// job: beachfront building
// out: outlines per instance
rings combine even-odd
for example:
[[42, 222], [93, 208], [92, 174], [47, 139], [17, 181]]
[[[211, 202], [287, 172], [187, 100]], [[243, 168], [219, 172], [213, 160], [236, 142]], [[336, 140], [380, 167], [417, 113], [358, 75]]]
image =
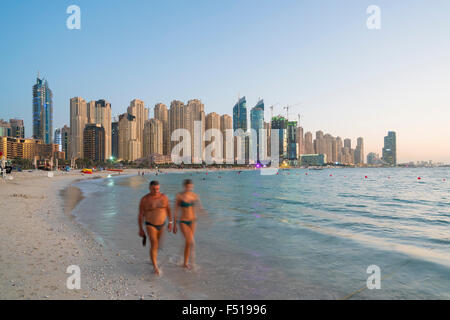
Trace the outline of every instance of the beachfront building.
[[[220, 115], [214, 112], [213, 112], [206, 115], [205, 120], [205, 132], [209, 130], [213, 130], [215, 129], [219, 131], [220, 131], [221, 127], [221, 122]], [[216, 142], [217, 137], [213, 135], [210, 135], [210, 141], [206, 141], [205, 144], [205, 148], [213, 144], [213, 143], [216, 144], [210, 147], [216, 146], [214, 147], [216, 148], [221, 147], [222, 149], [219, 153], [214, 148], [210, 155], [205, 154], [205, 159], [207, 158], [206, 157], [210, 157], [212, 162], [222, 162], [222, 159], [217, 160], [216, 157], [218, 157], [223, 151], [223, 145], [222, 147], [221, 142]]]
[[167, 106], [165, 104], [161, 103], [157, 103], [154, 108], [154, 119], [156, 119], [162, 122], [163, 128], [163, 155], [170, 155], [171, 151], [170, 146], [170, 142], [169, 127], [168, 118], [169, 118]]
[[[206, 122], [204, 109], [204, 105], [199, 99], [193, 99], [189, 100], [185, 109], [185, 115], [186, 119], [185, 123], [186, 127], [189, 131], [191, 136], [191, 159], [192, 163], [201, 163], [205, 158], [204, 152], [205, 148], [205, 143], [204, 139], [205, 131], [205, 122]], [[220, 126], [220, 120], [219, 122], [219, 128]]]
[[93, 161], [100, 162], [105, 162], [105, 130], [101, 124], [86, 124], [83, 135], [83, 154], [85, 159], [89, 159]]
[[140, 143], [137, 139], [137, 132], [136, 128], [137, 124], [136, 117], [128, 113], [125, 113], [119, 116], [119, 149], [118, 147], [119, 154], [118, 158], [122, 160], [133, 161], [139, 158], [139, 153], [141, 149]]
[[297, 131], [297, 121], [288, 121], [286, 124], [286, 136], [287, 150], [286, 148], [287, 159], [291, 161], [297, 161], [298, 159], [298, 148], [297, 135], [296, 137]]
[[170, 151], [179, 143], [175, 141], [171, 141], [171, 136], [175, 130], [180, 129], [187, 128], [186, 124], [187, 120], [185, 106], [183, 102], [177, 100], [173, 100], [170, 105], [168, 120], [169, 122], [169, 133]]
[[83, 134], [85, 126], [88, 122], [87, 111], [87, 106], [86, 102], [83, 98], [79, 97], [75, 97], [70, 99], [70, 154], [69, 159], [83, 159]]
[[279, 151], [280, 163], [283, 159], [287, 159], [288, 155], [287, 154], [288, 149], [287, 130], [287, 126], [288, 120], [284, 117], [280, 115], [278, 116], [272, 117], [271, 122], [271, 130], [278, 130], [279, 134]]
[[117, 159], [119, 156], [119, 122], [117, 121], [113, 121], [111, 124], [111, 155], [110, 159]]
[[135, 99], [130, 102], [130, 106], [127, 108], [127, 112], [135, 117], [136, 121], [136, 138], [139, 144], [138, 157], [139, 158], [143, 156], [143, 137], [145, 121], [149, 120], [148, 119], [148, 110], [145, 106], [143, 100]]
[[251, 129], [255, 130], [256, 134], [256, 149], [257, 155], [256, 160], [259, 161], [265, 158], [264, 154], [265, 150], [264, 145], [262, 141], [260, 141], [260, 130], [264, 129], [264, 101], [261, 99], [250, 111], [250, 119]]
[[222, 153], [224, 162], [228, 162], [229, 163], [233, 161], [233, 141], [234, 139], [227, 136], [226, 132], [228, 131], [226, 130], [232, 130], [233, 127], [232, 122], [232, 117], [229, 115], [225, 114], [220, 117], [220, 129], [222, 133], [223, 143], [223, 149]]
[[324, 154], [304, 154], [299, 157], [299, 159], [300, 165], [305, 166], [322, 166], [326, 164], [327, 162], [326, 155]]
[[47, 80], [41, 79], [37, 76], [36, 83], [32, 88], [33, 102], [33, 133], [32, 137], [35, 139], [40, 139], [46, 144], [51, 144], [53, 139], [53, 111], [52, 92], [49, 87]]
[[[239, 137], [235, 136], [234, 141], [234, 156], [236, 162], [239, 157], [247, 163], [249, 158], [249, 149], [248, 151], [249, 144], [249, 140], [247, 136], [248, 125], [247, 124], [247, 113], [246, 100], [245, 96], [238, 99], [238, 102], [234, 105], [233, 110], [233, 125], [234, 135], [238, 134], [237, 130], [241, 130]], [[239, 147], [239, 152], [237, 151]]]
[[104, 147], [105, 153], [102, 159], [109, 159], [111, 155], [111, 104], [107, 101], [103, 99], [95, 101], [95, 119], [91, 119], [89, 123], [93, 123], [101, 125], [104, 129], [105, 133], [105, 142]]
[[396, 140], [396, 133], [392, 131], [389, 131], [387, 136], [384, 137], [384, 146], [382, 150], [382, 160], [389, 165], [394, 166], [397, 164]]
[[10, 136], [18, 138], [23, 138], [25, 137], [25, 133], [24, 122], [22, 119], [10, 119], [9, 122], [10, 123], [11, 131]]
[[66, 125], [65, 124], [63, 128], [61, 128], [61, 151], [65, 153], [65, 157], [67, 161], [69, 153], [70, 134], [70, 128]]
[[371, 152], [367, 155], [367, 164], [370, 165], [377, 165], [381, 164], [381, 160], [379, 156], [379, 154]]
[[62, 129], [58, 128], [56, 129], [55, 130], [54, 135], [53, 142], [59, 146], [59, 151], [61, 151], [62, 150], [61, 145], [61, 130]]
[[11, 160], [16, 158], [21, 159], [26, 159], [31, 160], [38, 159], [44, 159], [48, 160], [52, 159], [65, 159], [65, 156], [64, 152], [59, 152], [59, 146], [56, 144], [45, 144], [39, 139], [26, 138], [4, 137], [0, 137], [0, 151], [7, 159]]
[[305, 135], [305, 147], [304, 154], [314, 154], [314, 146], [312, 137], [312, 133], [310, 132], [306, 132]]
[[0, 119], [0, 137], [4, 136], [5, 137], [10, 137], [11, 135], [11, 124], [9, 122], [5, 121], [2, 119]]
[[354, 157], [355, 164], [360, 164], [360, 165], [364, 164], [364, 142], [362, 137], [359, 137], [357, 140], [357, 145], [354, 152], [355, 156]]
[[144, 125], [143, 138], [143, 157], [146, 158], [153, 154], [158, 154], [163, 155], [163, 122], [157, 119], [151, 119], [146, 121]]
[[266, 132], [267, 139], [266, 146], [266, 153], [267, 157], [270, 157], [271, 155], [271, 123], [269, 122], [264, 122], [264, 128]]
[[296, 134], [298, 149], [298, 156], [302, 154], [305, 154], [305, 146], [304, 131], [302, 126], [301, 128], [300, 124], [296, 129]]

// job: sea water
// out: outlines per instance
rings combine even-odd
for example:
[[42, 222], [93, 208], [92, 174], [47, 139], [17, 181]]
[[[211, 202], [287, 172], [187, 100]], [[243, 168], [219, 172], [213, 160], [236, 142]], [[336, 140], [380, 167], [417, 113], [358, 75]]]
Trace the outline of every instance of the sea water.
[[[317, 170], [297, 169], [281, 170], [277, 175], [261, 175], [259, 171], [220, 171], [150, 174], [143, 176], [121, 176], [80, 182], [75, 185], [83, 191], [85, 197], [73, 212], [79, 222], [95, 234], [98, 240], [106, 246], [146, 264], [142, 271], [143, 275], [151, 274], [152, 269], [149, 263], [148, 246], [144, 248], [138, 235], [137, 217], [139, 201], [147, 192], [150, 180], [159, 180], [162, 192], [170, 198], [172, 207], [175, 195], [182, 190], [182, 180], [192, 179], [207, 214], [199, 216], [196, 236], [195, 271], [184, 272], [181, 267], [184, 241], [180, 231], [175, 235], [165, 232], [159, 262], [164, 274], [162, 278], [176, 288], [182, 298], [223, 299], [450, 299], [450, 168], [352, 168]], [[367, 289], [368, 267], [374, 265], [380, 268], [380, 289]]]

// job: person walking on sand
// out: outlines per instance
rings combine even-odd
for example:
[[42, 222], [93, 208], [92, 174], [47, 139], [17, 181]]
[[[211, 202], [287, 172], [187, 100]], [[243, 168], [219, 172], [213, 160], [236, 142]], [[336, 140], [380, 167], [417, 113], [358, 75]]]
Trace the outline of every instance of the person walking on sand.
[[150, 192], [141, 199], [139, 207], [138, 223], [139, 225], [139, 236], [144, 238], [144, 244], [145, 242], [145, 234], [143, 224], [145, 223], [148, 236], [150, 240], [150, 258], [154, 268], [154, 273], [158, 275], [161, 273], [157, 262], [157, 255], [161, 237], [163, 233], [167, 218], [169, 219], [168, 230], [170, 233], [172, 229], [172, 217], [168, 197], [164, 194], [160, 193], [160, 186], [158, 181], [151, 181], [149, 186]]
[[178, 194], [177, 195], [175, 201], [174, 224], [173, 233], [177, 233], [177, 227], [176, 223], [178, 210], [181, 209], [181, 215], [179, 221], [180, 228], [185, 238], [184, 261], [183, 267], [187, 269], [191, 269], [191, 265], [189, 263], [189, 258], [194, 255], [194, 238], [195, 234], [197, 217], [196, 212], [197, 209], [203, 210], [199, 197], [193, 192], [194, 186], [192, 180], [188, 179], [183, 181], [184, 191]]

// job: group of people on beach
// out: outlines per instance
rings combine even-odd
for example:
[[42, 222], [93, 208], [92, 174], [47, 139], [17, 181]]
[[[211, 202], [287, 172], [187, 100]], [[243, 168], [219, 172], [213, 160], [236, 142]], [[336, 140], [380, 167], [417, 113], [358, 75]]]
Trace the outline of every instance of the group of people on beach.
[[182, 212], [178, 221], [179, 227], [185, 238], [184, 259], [183, 267], [187, 269], [192, 269], [189, 261], [192, 251], [193, 253], [194, 239], [197, 218], [196, 210], [203, 210], [198, 195], [193, 192], [194, 185], [191, 179], [186, 179], [183, 183], [184, 191], [178, 194], [175, 199], [173, 216], [168, 197], [164, 194], [160, 192], [160, 187], [159, 182], [155, 180], [151, 181], [149, 186], [150, 192], [141, 199], [139, 207], [138, 223], [139, 227], [139, 236], [143, 238], [143, 244], [145, 246], [147, 235], [150, 241], [150, 259], [153, 265], [155, 274], [159, 275], [160, 271], [157, 261], [158, 250], [162, 234], [163, 234], [167, 219], [169, 220], [167, 228], [169, 232], [176, 234], [178, 230], [177, 223], [177, 215], [180, 210]]

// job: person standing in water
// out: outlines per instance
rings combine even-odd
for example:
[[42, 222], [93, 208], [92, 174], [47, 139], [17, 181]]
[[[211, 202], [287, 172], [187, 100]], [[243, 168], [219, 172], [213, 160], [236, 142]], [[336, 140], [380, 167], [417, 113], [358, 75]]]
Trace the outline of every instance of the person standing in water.
[[196, 227], [197, 216], [196, 215], [196, 210], [202, 209], [201, 203], [197, 194], [193, 192], [194, 185], [191, 179], [187, 179], [183, 181], [184, 191], [178, 194], [177, 195], [175, 201], [174, 226], [173, 232], [177, 233], [177, 227], [176, 223], [178, 210], [181, 209], [181, 215], [179, 221], [180, 228], [185, 238], [184, 261], [183, 267], [187, 269], [191, 269], [191, 265], [189, 263], [190, 256], [193, 255], [194, 247], [194, 238]]
[[169, 218], [168, 229], [169, 233], [172, 229], [172, 217], [168, 197], [160, 192], [159, 181], [151, 181], [149, 186], [150, 192], [141, 199], [139, 207], [139, 214], [138, 218], [139, 230], [139, 236], [145, 237], [143, 225], [145, 223], [148, 236], [150, 240], [150, 258], [154, 268], [154, 273], [158, 275], [161, 273], [157, 262], [157, 255], [160, 242], [164, 229], [167, 217]]

